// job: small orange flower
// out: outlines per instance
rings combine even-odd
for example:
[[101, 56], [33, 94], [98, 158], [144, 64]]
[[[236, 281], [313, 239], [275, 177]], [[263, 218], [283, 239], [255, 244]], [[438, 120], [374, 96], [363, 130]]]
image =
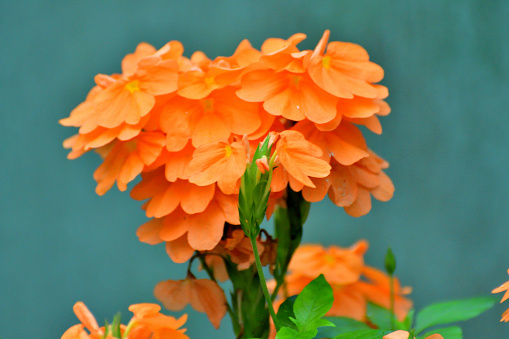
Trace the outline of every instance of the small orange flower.
[[[499, 293], [505, 291], [506, 291], [501, 301], [501, 303], [508, 299], [509, 299], [509, 280], [498, 287], [492, 290], [492, 293]], [[509, 322], [509, 309], [505, 311], [502, 316], [501, 321], [508, 322]], [[507, 270], [508, 274], [509, 274], [509, 269]]]
[[162, 302], [167, 309], [174, 311], [182, 310], [186, 305], [190, 304], [197, 311], [206, 313], [210, 321], [216, 329], [219, 328], [220, 323], [227, 310], [226, 303], [226, 299], [222, 289], [213, 281], [206, 279], [200, 279], [188, 278], [188, 279], [176, 281], [170, 280], [161, 282], [157, 284], [154, 290], [154, 294], [157, 299]]
[[377, 95], [377, 91], [371, 83], [380, 81], [383, 77], [383, 69], [379, 66], [369, 61], [369, 57], [366, 51], [360, 46], [352, 43], [338, 42], [332, 42], [328, 44], [326, 54], [322, 55], [326, 47], [330, 32], [326, 30], [322, 38], [315, 49], [310, 59], [308, 69], [309, 74], [316, 84], [326, 91], [338, 97], [345, 98], [352, 98], [356, 95], [368, 98], [375, 98]]
[[[162, 339], [166, 338], [185, 339], [189, 339], [187, 335], [183, 334], [187, 329], [178, 329], [183, 326], [187, 319], [186, 313], [178, 319], [159, 313], [161, 306], [154, 304], [134, 304], [128, 308], [134, 315], [128, 326], [120, 325], [121, 338], [128, 339]], [[98, 339], [103, 338], [106, 330], [104, 327], [99, 328], [97, 322], [92, 314], [82, 302], [77, 302], [73, 308], [76, 315], [82, 324], [75, 325], [70, 328], [63, 334], [62, 339]], [[108, 327], [108, 339], [121, 339], [112, 335], [112, 329]], [[86, 327], [90, 334], [83, 329]]]
[[203, 145], [199, 147], [194, 151], [193, 156], [188, 168], [189, 178], [189, 182], [202, 186], [209, 185], [216, 182], [221, 190], [226, 194], [232, 194], [238, 192], [238, 183], [245, 171], [247, 160], [247, 150], [242, 142], [237, 142], [229, 143], [225, 141], [218, 141], [220, 142]]
[[280, 138], [276, 145], [276, 149], [277, 155], [282, 166], [291, 176], [306, 186], [315, 187], [315, 186], [309, 177], [322, 178], [330, 174], [330, 165], [326, 162], [320, 159], [322, 152], [320, 148], [306, 140], [302, 134], [296, 131], [288, 130], [280, 133]]

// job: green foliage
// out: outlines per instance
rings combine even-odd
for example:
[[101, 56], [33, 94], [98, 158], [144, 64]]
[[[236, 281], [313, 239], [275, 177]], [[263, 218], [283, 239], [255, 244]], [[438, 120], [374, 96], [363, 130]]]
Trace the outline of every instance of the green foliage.
[[121, 322], [121, 313], [119, 312], [114, 316], [112, 324], [111, 323], [112, 336], [116, 338], [120, 338], [121, 336], [121, 332], [120, 328]]
[[[292, 303], [292, 300], [279, 311], [278, 317], [285, 325], [277, 334], [276, 339], [311, 339], [316, 336], [319, 327], [328, 326], [336, 326], [323, 317], [331, 307], [334, 299], [332, 289], [323, 276], [321, 275], [306, 286], [296, 298], [293, 302], [293, 316], [290, 314], [292, 313], [289, 309]], [[294, 325], [289, 324], [289, 319]]]
[[383, 330], [372, 329], [368, 330], [362, 330], [350, 332], [338, 335], [332, 339], [380, 339], [384, 336], [394, 331], [389, 330]]
[[333, 338], [341, 334], [349, 332], [363, 330], [367, 330], [371, 328], [365, 323], [358, 321], [354, 319], [343, 317], [325, 317], [323, 318], [334, 324], [336, 327], [323, 327], [318, 329], [318, 332], [315, 338]]
[[499, 299], [491, 296], [483, 296], [485, 297], [480, 297], [435, 303], [426, 307], [417, 314], [416, 321], [416, 333], [422, 332], [423, 330], [432, 326], [446, 324], [459, 321], [464, 321], [476, 317], [493, 306]]
[[[367, 316], [370, 321], [378, 327], [382, 329], [391, 329], [391, 318], [392, 316], [390, 310], [387, 309], [372, 303], [368, 303], [367, 310]], [[409, 320], [408, 316], [403, 322], [399, 322], [396, 318], [394, 321], [394, 330], [409, 330], [411, 326], [411, 317]]]
[[277, 315], [278, 320], [280, 325], [284, 327], [288, 327], [292, 328], [297, 329], [297, 328], [293, 321], [289, 320], [292, 318], [295, 318], [293, 307], [297, 296], [292, 296], [288, 298], [287, 298], [279, 308]]

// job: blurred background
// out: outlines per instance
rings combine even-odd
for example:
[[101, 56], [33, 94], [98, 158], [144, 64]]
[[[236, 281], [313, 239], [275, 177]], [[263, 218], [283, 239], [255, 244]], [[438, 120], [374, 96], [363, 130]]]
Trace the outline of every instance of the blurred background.
[[[362, 237], [371, 243], [365, 263], [381, 268], [386, 248], [391, 246], [398, 259], [397, 273], [403, 284], [414, 287], [412, 296], [417, 310], [434, 301], [484, 295], [509, 278], [506, 272], [509, 267], [509, 132], [509, 29], [509, 2], [501, 0], [427, 1], [283, 1], [233, 0], [201, 1], [4, 1], [0, 2], [0, 163], [0, 336], [4, 338], [59, 338], [68, 327], [77, 323], [71, 307], [78, 299], [85, 302], [100, 322], [121, 311], [127, 321], [129, 304], [156, 301], [152, 294], [153, 285], [162, 280], [184, 278], [186, 265], [172, 264], [162, 247], [139, 243], [134, 232], [146, 219], [139, 203], [115, 188], [102, 197], [95, 195], [92, 174], [101, 161], [95, 153], [72, 161], [67, 160], [61, 141], [77, 132], [56, 123], [84, 100], [96, 73], [120, 73], [120, 60], [143, 40], [159, 48], [172, 39], [184, 43], [186, 57], [199, 49], [211, 57], [231, 55], [239, 42], [246, 37], [257, 48], [268, 37], [286, 38], [299, 31], [309, 36], [299, 47], [313, 49], [325, 29], [331, 29], [331, 40], [356, 42], [366, 48], [372, 60], [386, 69], [383, 84], [389, 87], [392, 113], [381, 121], [385, 131], [381, 136], [365, 133], [370, 147], [392, 164], [387, 172], [397, 186], [394, 198], [388, 203], [375, 202], [369, 215], [354, 219], [328, 201], [314, 204], [304, 231], [304, 241], [349, 246]], [[509, 334], [509, 324], [498, 323], [502, 312], [509, 307], [508, 302], [463, 325], [465, 338], [506, 338]], [[203, 314], [187, 309], [190, 317], [186, 325], [190, 338], [233, 338], [230, 322], [226, 318], [216, 332]]]

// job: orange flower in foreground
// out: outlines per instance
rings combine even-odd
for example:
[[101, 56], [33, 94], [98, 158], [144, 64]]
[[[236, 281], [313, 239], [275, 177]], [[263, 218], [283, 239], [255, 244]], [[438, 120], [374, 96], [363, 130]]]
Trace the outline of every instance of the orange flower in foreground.
[[[408, 339], [410, 334], [409, 332], [401, 330], [397, 330], [399, 331], [396, 331], [384, 336], [383, 339]], [[427, 339], [444, 339], [442, 335], [438, 334], [434, 334], [424, 338]]]
[[186, 305], [190, 304], [197, 311], [206, 313], [210, 321], [216, 329], [219, 328], [220, 323], [227, 311], [226, 303], [226, 299], [222, 289], [213, 281], [206, 279], [202, 279], [188, 278], [188, 279], [176, 281], [170, 280], [161, 282], [157, 284], [154, 290], [154, 294], [157, 299], [162, 302], [167, 309], [174, 311], [182, 310]]
[[[493, 292], [491, 293], [499, 293], [505, 291], [506, 291], [501, 301], [501, 303], [508, 299], [509, 299], [509, 281], [507, 281], [500, 286], [491, 291]], [[509, 309], [505, 311], [502, 316], [501, 321], [508, 322], [509, 322]], [[508, 271], [508, 275], [509, 273], [509, 268]]]
[[[128, 326], [120, 325], [121, 338], [128, 339], [190, 339], [187, 335], [183, 334], [187, 329], [179, 329], [187, 321], [187, 315], [185, 314], [178, 319], [159, 313], [161, 306], [154, 304], [134, 304], [128, 308], [134, 314]], [[73, 308], [76, 315], [82, 324], [75, 325], [70, 328], [63, 334], [62, 339], [101, 339], [106, 331], [105, 327], [99, 328], [96, 320], [92, 314], [82, 302], [77, 302]], [[112, 339], [118, 337], [113, 337], [111, 328], [107, 329], [108, 334], [107, 338]], [[89, 334], [85, 331], [85, 327], [91, 333]]]

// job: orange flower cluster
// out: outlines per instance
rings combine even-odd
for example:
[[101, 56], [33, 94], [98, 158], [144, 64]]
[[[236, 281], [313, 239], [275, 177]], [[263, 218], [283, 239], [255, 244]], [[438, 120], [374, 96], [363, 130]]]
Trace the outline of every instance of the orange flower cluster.
[[247, 40], [242, 41], [232, 56], [211, 60], [201, 52], [196, 52], [189, 58], [184, 57], [182, 43], [173, 40], [158, 50], [144, 42], [122, 60], [122, 73], [110, 75], [99, 74], [86, 100], [72, 111], [70, 117], [60, 120], [61, 125], [79, 127], [79, 133], [64, 141], [64, 146], [71, 149], [68, 158], [76, 158], [94, 149], [105, 159], [93, 174], [97, 184], [96, 192], [101, 196], [116, 183], [121, 192], [127, 189], [127, 184], [141, 174], [141, 182], [132, 189], [131, 196], [136, 200], [146, 200], [143, 209], [151, 220], [140, 227], [137, 233], [141, 241], [151, 244], [165, 242], [168, 255], [176, 262], [188, 261], [194, 251], [213, 250], [222, 238], [225, 223], [240, 225], [237, 207], [239, 182], [256, 146], [270, 133], [278, 133], [278, 139], [273, 148], [278, 158], [271, 186], [273, 196], [279, 195], [289, 186], [295, 191], [302, 191], [307, 201], [318, 201], [328, 195], [335, 204], [344, 208], [349, 215], [360, 216], [368, 213], [371, 207], [371, 195], [381, 201], [390, 200], [394, 190], [392, 183], [382, 170], [389, 165], [369, 150], [357, 125], [362, 125], [376, 133], [382, 133], [378, 117], [389, 114], [390, 108], [383, 100], [389, 93], [384, 86], [374, 84], [383, 78], [383, 69], [370, 61], [367, 52], [357, 44], [328, 41], [330, 31], [326, 31], [314, 50], [299, 50], [296, 45], [307, 37], [303, 34], [295, 34], [287, 40], [271, 38], [265, 41], [260, 50], [253, 48]]
[[[352, 318], [361, 321], [366, 321], [367, 302], [371, 302], [388, 309], [390, 308], [390, 291], [389, 278], [383, 271], [364, 265], [363, 257], [368, 248], [368, 242], [361, 240], [349, 248], [343, 248], [336, 246], [325, 248], [319, 245], [301, 245], [296, 251], [289, 265], [289, 273], [286, 277], [282, 292], [280, 292], [281, 302], [287, 297], [298, 294], [303, 290], [305, 286], [322, 273], [333, 289], [334, 301], [333, 306], [326, 315], [331, 316], [339, 316]], [[394, 308], [397, 318], [402, 321], [412, 307], [412, 302], [403, 296], [411, 292], [410, 287], [401, 287], [397, 278], [394, 278], [394, 291], [395, 295]], [[270, 286], [274, 289], [275, 283], [271, 282]]]
[[[499, 293], [505, 291], [506, 291], [501, 301], [501, 303], [508, 299], [509, 299], [509, 280], [493, 290], [492, 293]], [[501, 322], [509, 322], [509, 309], [507, 309], [502, 315]], [[508, 271], [508, 275], [509, 273], [509, 268]]]
[[[100, 327], [92, 314], [83, 302], [77, 302], [73, 308], [74, 312], [81, 323], [71, 327], [62, 335], [61, 339], [100, 339], [104, 338], [109, 339], [121, 338], [132, 339], [190, 339], [185, 333], [186, 329], [179, 329], [187, 321], [187, 315], [184, 315], [178, 319], [159, 313], [161, 306], [154, 304], [135, 304], [130, 306], [129, 309], [134, 315], [128, 325], [120, 325], [120, 337], [114, 336], [111, 328]], [[89, 332], [85, 331], [85, 327]]]

